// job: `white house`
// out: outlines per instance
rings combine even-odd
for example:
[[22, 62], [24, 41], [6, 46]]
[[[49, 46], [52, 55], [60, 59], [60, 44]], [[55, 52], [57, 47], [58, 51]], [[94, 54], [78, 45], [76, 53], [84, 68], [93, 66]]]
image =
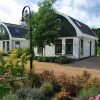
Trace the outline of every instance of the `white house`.
[[[45, 52], [43, 52], [44, 56], [66, 56], [70, 58], [77, 59], [88, 57], [96, 55], [96, 50], [98, 37], [96, 35], [88, 26], [73, 18], [64, 14], [60, 13], [58, 13], [59, 17], [60, 21], [61, 19], [62, 25], [60, 32], [60, 37], [56, 40], [55, 44], [51, 44], [51, 46], [45, 46]], [[39, 56], [38, 49], [39, 48], [34, 48], [35, 54], [37, 56]]]
[[29, 47], [29, 41], [24, 38], [24, 37], [26, 33], [26, 29], [20, 25], [18, 25], [7, 23], [0, 22], [0, 51], [4, 51], [6, 53], [11, 50], [15, 48], [25, 48]]

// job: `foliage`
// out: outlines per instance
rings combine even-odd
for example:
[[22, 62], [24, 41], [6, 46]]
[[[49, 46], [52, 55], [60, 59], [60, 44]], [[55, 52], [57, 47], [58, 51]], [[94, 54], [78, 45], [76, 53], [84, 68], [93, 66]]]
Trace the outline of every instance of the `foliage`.
[[100, 94], [100, 88], [93, 86], [93, 87], [85, 89], [83, 89], [81, 90], [79, 95], [80, 99], [81, 100], [88, 100], [90, 96], [96, 97], [95, 96], [99, 94]]
[[20, 80], [18, 81], [14, 81], [13, 80], [12, 85], [14, 89], [14, 91], [18, 91], [17, 90], [24, 87], [24, 83]]
[[60, 100], [68, 100], [66, 99], [70, 100], [68, 99], [69, 93], [65, 91], [61, 91], [55, 95], [55, 99]]
[[98, 46], [100, 46], [100, 28], [94, 29], [95, 28], [91, 29], [95, 32], [99, 39], [98, 42]]
[[53, 63], [66, 64], [71, 62], [71, 59], [68, 58], [63, 56], [55, 57], [46, 57], [37, 56], [33, 58], [35, 59], [33, 60], [36, 60], [40, 62], [49, 62]]
[[54, 89], [53, 91], [53, 85], [52, 84], [48, 82], [44, 82], [40, 88], [40, 89], [45, 95], [49, 95], [53, 93]]
[[[6, 65], [4, 65], [8, 68], [9, 68], [10, 71], [12, 76], [15, 77], [22, 77], [23, 76], [25, 72], [24, 68], [26, 63], [27, 63], [27, 59], [28, 60], [30, 56], [26, 54], [28, 53], [24, 52], [23, 53], [22, 55], [17, 52], [19, 52], [18, 49], [14, 49], [16, 50], [12, 50], [12, 51], [9, 55], [9, 56], [6, 60]], [[20, 59], [19, 57], [20, 54]]]
[[20, 90], [17, 92], [17, 94], [20, 100], [28, 100], [26, 99], [32, 100], [36, 100], [34, 99], [39, 100], [44, 100], [45, 98], [43, 93], [41, 93], [43, 92], [38, 89], [34, 88], [24, 88]]
[[[43, 0], [39, 2], [38, 5], [39, 7], [38, 12], [34, 13], [32, 13], [32, 24], [34, 28], [33, 33], [33, 45], [39, 47], [39, 50], [40, 48], [42, 52], [44, 50], [42, 49], [46, 46], [44, 45], [51, 45], [49, 44], [54, 43], [55, 39], [58, 38], [59, 34], [59, 30], [58, 30], [60, 27], [60, 22], [61, 21], [57, 20], [57, 14], [55, 14], [55, 9], [54, 11], [53, 4], [57, 1], [55, 0]], [[29, 23], [29, 21], [26, 22]]]
[[0, 98], [2, 98], [2, 96], [3, 96], [10, 92], [12, 89], [11, 85], [9, 83], [3, 82], [4, 83], [0, 83]]
[[62, 56], [58, 56], [60, 57], [57, 57], [56, 62], [60, 64], [65, 64], [71, 62], [71, 60], [66, 57]]
[[34, 73], [32, 73], [31, 77], [30, 75], [30, 80], [32, 80], [32, 87], [40, 87], [42, 83], [41, 80], [40, 76], [38, 74]]
[[97, 55], [100, 56], [100, 46], [98, 46], [97, 49]]
[[68, 95], [75, 96], [76, 96], [76, 88], [77, 90], [74, 79], [72, 78], [74, 77], [70, 78], [72, 77], [68, 77], [64, 74], [63, 74], [61, 75], [57, 78], [57, 82], [58, 82], [60, 86], [62, 91], [66, 91], [66, 92], [70, 94]]
[[77, 89], [77, 93], [78, 92], [85, 87], [87, 86], [85, 85], [91, 77], [91, 74], [86, 71], [85, 71], [81, 74], [83, 75], [76, 75], [74, 78]]
[[53, 71], [44, 70], [40, 75], [39, 75], [42, 82], [42, 83], [46, 82], [50, 82], [53, 86], [55, 92], [59, 91], [60, 90], [60, 86], [58, 82], [57, 83], [57, 79]]
[[0, 99], [1, 100], [19, 100], [19, 99], [16, 94], [15, 94], [9, 93], [11, 94], [8, 94], [2, 97], [4, 98]]
[[2, 76], [6, 73], [7, 73], [8, 70], [6, 66], [5, 65], [6, 63], [3, 56], [3, 52], [0, 51], [0, 78]]

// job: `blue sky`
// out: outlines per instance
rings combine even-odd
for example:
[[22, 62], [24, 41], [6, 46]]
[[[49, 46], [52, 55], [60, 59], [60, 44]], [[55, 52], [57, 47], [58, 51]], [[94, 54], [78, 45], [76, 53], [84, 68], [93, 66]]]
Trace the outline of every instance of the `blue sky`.
[[[54, 8], [58, 11], [66, 14], [84, 23], [88, 25], [92, 28], [100, 28], [100, 21], [99, 23], [100, 19], [100, 0], [57, 0], [56, 5], [55, 3]], [[1, 21], [11, 23], [18, 24], [20, 23], [21, 15], [22, 10], [25, 5], [27, 5], [31, 7], [31, 10], [36, 11], [38, 10], [38, 8], [37, 4], [39, 0], [7, 0], [9, 1], [5, 0], [1, 0], [0, 3], [0, 19]]]

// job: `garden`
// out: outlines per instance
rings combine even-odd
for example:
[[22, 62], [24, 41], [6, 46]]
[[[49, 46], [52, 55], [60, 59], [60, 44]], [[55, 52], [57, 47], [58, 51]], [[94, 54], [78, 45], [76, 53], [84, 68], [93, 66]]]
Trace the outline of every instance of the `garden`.
[[[31, 73], [29, 73], [29, 64], [28, 64], [30, 56], [28, 53], [29, 51], [26, 49], [15, 49], [17, 50], [12, 50], [7, 58], [4, 57], [2, 52], [0, 52], [0, 100], [95, 100], [96, 95], [99, 99], [100, 90], [100, 79], [92, 77], [92, 75], [86, 71], [84, 71], [82, 75], [78, 75], [69, 77], [70, 76], [64, 75], [66, 74], [57, 75], [52, 71], [44, 70], [43, 72], [39, 73], [35, 73], [35, 62], [38, 62], [34, 60], [33, 69]], [[98, 99], [96, 99], [96, 100], [100, 100]]]

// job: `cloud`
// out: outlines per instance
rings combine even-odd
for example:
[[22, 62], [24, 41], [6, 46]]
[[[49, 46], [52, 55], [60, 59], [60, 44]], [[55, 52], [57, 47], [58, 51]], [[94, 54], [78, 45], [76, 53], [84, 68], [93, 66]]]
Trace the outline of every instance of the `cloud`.
[[94, 7], [96, 7], [99, 3], [100, 5], [100, 0], [61, 0], [63, 1], [59, 0], [58, 0], [54, 6], [55, 7], [57, 11], [64, 13], [82, 22], [90, 26], [91, 27], [96, 27], [94, 28], [99, 27], [100, 27], [99, 21], [100, 19], [100, 15], [97, 16], [96, 12], [94, 13], [89, 12], [89, 9], [94, 9]]
[[[95, 8], [98, 5], [100, 5], [100, 0], [57, 0], [56, 4], [54, 6], [57, 11], [64, 13], [76, 19], [77, 19], [82, 22], [90, 26], [91, 27], [96, 27], [94, 28], [98, 27], [99, 28], [100, 26], [100, 22], [99, 24], [100, 18], [100, 14], [96, 14], [98, 13], [96, 12], [91, 13], [89, 10], [91, 9], [91, 10]], [[1, 0], [0, 3], [0, 17], [1, 21], [10, 23], [19, 24], [20, 18], [21, 20], [22, 10], [25, 5], [27, 5], [31, 7], [31, 10], [36, 11], [38, 11], [38, 7], [36, 3], [40, 0], [8, 0], [10, 1], [5, 0]]]
[[4, 0], [0, 1], [0, 17], [1, 21], [9, 23], [12, 23], [19, 24], [20, 18], [21, 20], [22, 10], [25, 5], [28, 5], [33, 8], [30, 9], [37, 10], [38, 9], [37, 5], [32, 3], [33, 2], [28, 2], [28, 0], [9, 0], [7, 3], [7, 0]]

